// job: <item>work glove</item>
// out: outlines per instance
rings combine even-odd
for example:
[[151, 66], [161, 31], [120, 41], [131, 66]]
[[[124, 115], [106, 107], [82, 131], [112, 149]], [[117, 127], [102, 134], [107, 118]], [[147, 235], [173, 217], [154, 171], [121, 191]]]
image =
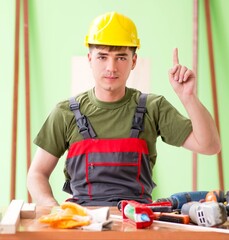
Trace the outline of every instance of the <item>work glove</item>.
[[42, 223], [49, 224], [51, 227], [56, 228], [63, 228], [61, 229], [68, 228], [73, 228], [85, 226], [89, 225], [91, 222], [91, 216], [89, 216], [88, 211], [87, 209], [75, 203], [70, 202], [66, 202], [62, 204], [61, 203], [60, 208], [56, 209], [56, 211], [47, 215], [45, 215], [39, 218], [39, 222]]

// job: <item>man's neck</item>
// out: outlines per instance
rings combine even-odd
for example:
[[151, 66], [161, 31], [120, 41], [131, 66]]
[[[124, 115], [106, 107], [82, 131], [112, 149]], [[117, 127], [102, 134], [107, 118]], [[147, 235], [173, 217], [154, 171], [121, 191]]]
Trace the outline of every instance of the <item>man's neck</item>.
[[114, 102], [118, 101], [124, 97], [125, 95], [125, 89], [124, 89], [120, 91], [111, 91], [109, 90], [97, 91], [96, 88], [94, 89], [96, 98], [101, 101], [106, 102]]

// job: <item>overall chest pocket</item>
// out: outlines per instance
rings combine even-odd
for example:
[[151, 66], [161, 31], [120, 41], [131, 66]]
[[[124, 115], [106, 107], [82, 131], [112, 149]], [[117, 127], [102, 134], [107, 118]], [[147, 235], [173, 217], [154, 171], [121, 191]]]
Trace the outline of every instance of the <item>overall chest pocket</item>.
[[93, 195], [105, 190], [107, 194], [115, 192], [118, 193], [123, 191], [123, 187], [127, 191], [134, 192], [137, 194], [141, 193], [142, 189], [141, 185], [139, 181], [141, 169], [141, 154], [136, 152], [112, 152], [110, 153], [91, 153], [88, 155], [87, 168], [87, 181], [91, 186], [91, 194]]
[[121, 180], [121, 179], [130, 181], [132, 179], [136, 179], [137, 176], [138, 178], [140, 163], [140, 157], [141, 157], [138, 153], [134, 152], [127, 153], [125, 152], [113, 152], [109, 153], [92, 153], [88, 155], [88, 176], [90, 181], [106, 179], [106, 182], [111, 182], [112, 183], [116, 180]]

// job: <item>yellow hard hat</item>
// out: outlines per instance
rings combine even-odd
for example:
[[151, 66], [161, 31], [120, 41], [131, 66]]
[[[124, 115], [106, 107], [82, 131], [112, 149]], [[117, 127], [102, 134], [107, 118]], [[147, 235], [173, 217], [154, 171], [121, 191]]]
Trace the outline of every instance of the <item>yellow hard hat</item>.
[[131, 46], [135, 47], [140, 48], [140, 40], [138, 36], [136, 27], [133, 21], [129, 18], [123, 15], [116, 12], [109, 12], [105, 14], [97, 17], [93, 21], [89, 29], [88, 35], [85, 38], [85, 44], [88, 48], [88, 44], [106, 45], [111, 46]]

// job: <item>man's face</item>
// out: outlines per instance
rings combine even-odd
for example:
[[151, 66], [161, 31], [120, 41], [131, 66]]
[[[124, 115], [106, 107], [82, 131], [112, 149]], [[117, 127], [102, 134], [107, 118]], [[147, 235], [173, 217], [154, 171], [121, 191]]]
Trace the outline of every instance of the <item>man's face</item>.
[[109, 48], [104, 48], [100, 49], [94, 48], [88, 53], [88, 57], [92, 70], [95, 81], [95, 87], [97, 92], [105, 93], [108, 91], [114, 93], [119, 91], [123, 92], [125, 90], [126, 82], [129, 76], [130, 72], [135, 66], [137, 58], [136, 54], [133, 55], [132, 51], [128, 48], [123, 48], [119, 50], [115, 51], [109, 51]]

